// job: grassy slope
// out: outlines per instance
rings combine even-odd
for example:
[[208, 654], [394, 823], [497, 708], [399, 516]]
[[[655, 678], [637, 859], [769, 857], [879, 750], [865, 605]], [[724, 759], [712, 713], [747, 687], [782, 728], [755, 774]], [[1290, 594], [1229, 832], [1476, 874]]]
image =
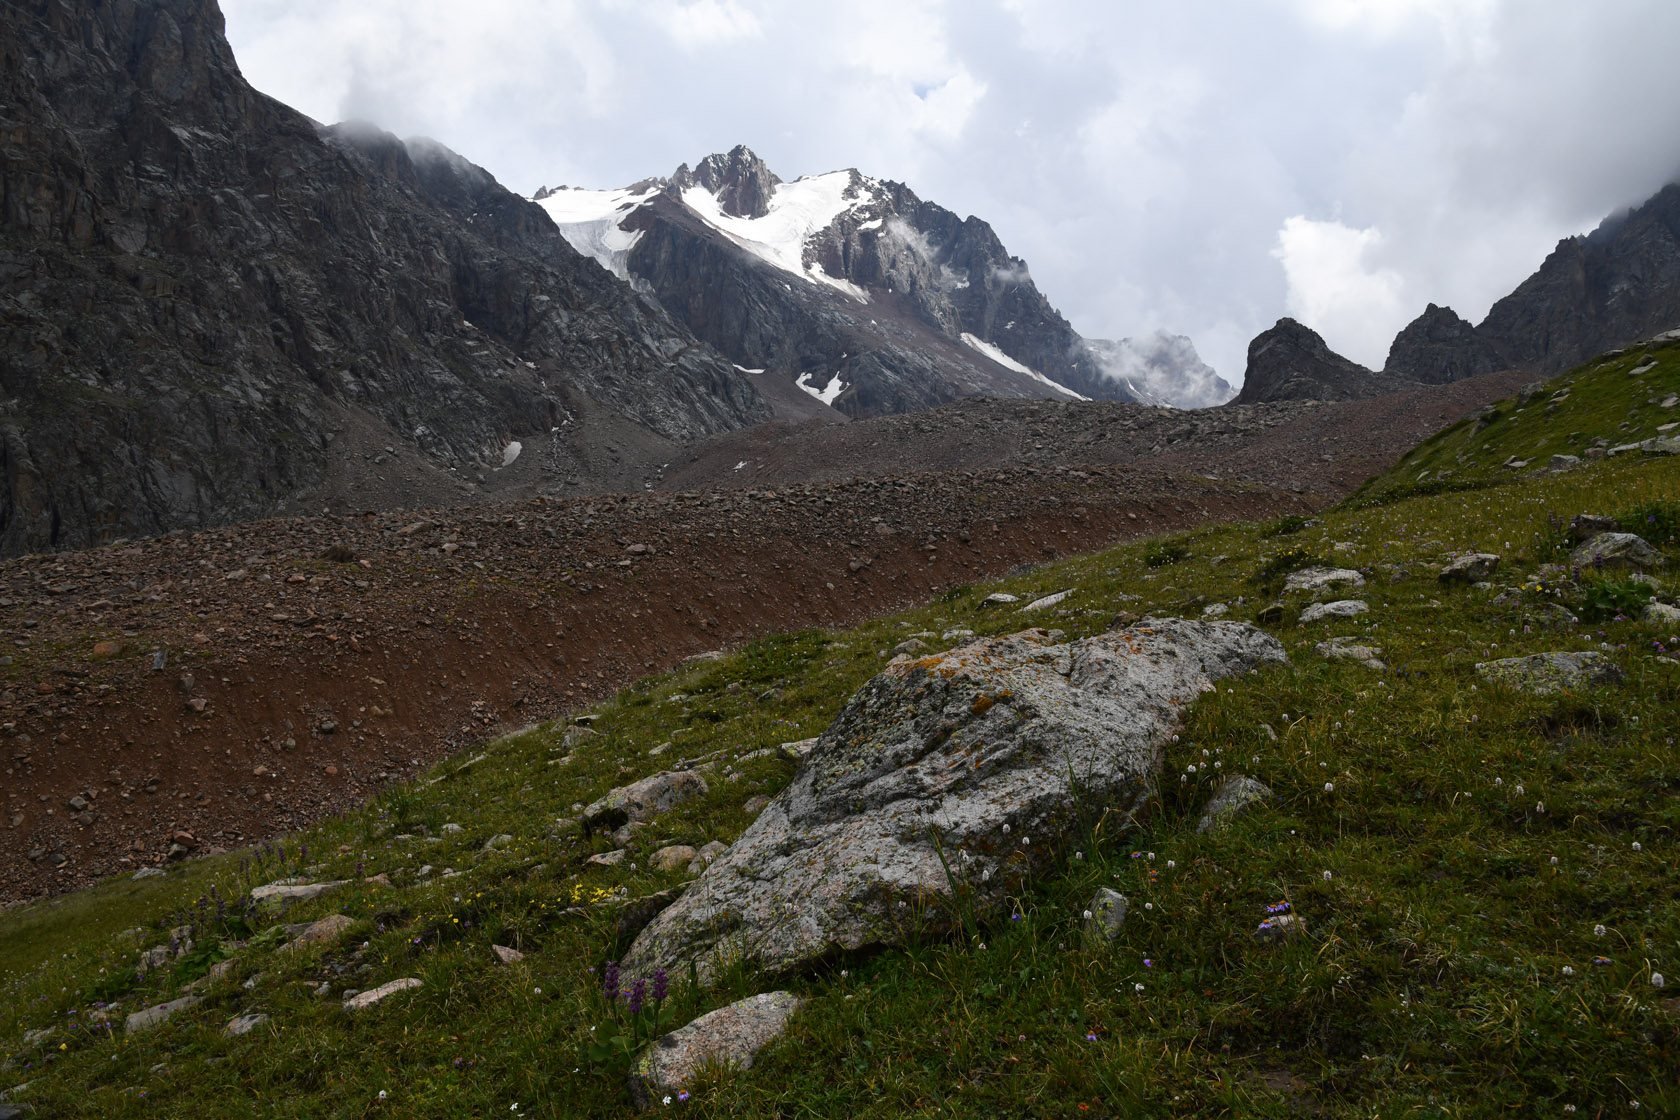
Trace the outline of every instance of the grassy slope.
[[[1336, 1115], [1621, 1114], [1637, 1099], [1652, 1114], [1680, 1113], [1680, 1003], [1651, 985], [1653, 971], [1680, 978], [1679, 665], [1665, 658], [1675, 639], [1613, 613], [1650, 590], [1626, 583], [1578, 588], [1560, 570], [1559, 515], [1615, 511], [1671, 531], [1680, 504], [1680, 462], [1629, 457], [1560, 475], [1514, 475], [1497, 463], [1560, 432], [1621, 438], [1631, 357], [1564, 379], [1595, 418], [1509, 407], [1473, 448], [1463, 426], [1421, 446], [1392, 476], [1317, 524], [1223, 527], [1068, 561], [994, 586], [1025, 595], [1078, 587], [1047, 624], [1079, 636], [1101, 631], [1118, 609], [1180, 611], [1218, 600], [1246, 619], [1276, 595], [1252, 576], [1286, 549], [1366, 569], [1369, 615], [1310, 627], [1276, 624], [1295, 665], [1238, 681], [1200, 700], [1168, 756], [1158, 808], [1132, 832], [1097, 818], [1067, 843], [1061, 867], [969, 937], [923, 935], [909, 914], [910, 945], [782, 981], [810, 998], [789, 1036], [748, 1071], [703, 1084], [683, 1109], [702, 1116], [1296, 1115], [1317, 1105]], [[484, 760], [330, 823], [251, 867], [251, 854], [201, 861], [140, 884], [120, 882], [0, 917], [0, 1047], [18, 1066], [0, 1077], [52, 1116], [334, 1116], [613, 1115], [628, 1109], [620, 1082], [586, 1060], [590, 1028], [608, 1023], [591, 972], [614, 954], [612, 909], [588, 903], [621, 887], [636, 896], [684, 878], [647, 871], [646, 853], [661, 843], [732, 839], [749, 821], [741, 803], [786, 784], [793, 765], [770, 756], [714, 772], [709, 797], [658, 822], [631, 867], [582, 868], [583, 857], [611, 846], [554, 824], [615, 784], [715, 750], [737, 754], [818, 733], [905, 634], [959, 627], [1000, 634], [1042, 617], [977, 611], [988, 585], [841, 634], [801, 633], [761, 641], [723, 661], [641, 683], [599, 710], [599, 735], [566, 754], [553, 727], [487, 743]], [[168, 911], [216, 886], [223, 897], [303, 867], [320, 876], [387, 873], [395, 886], [354, 887], [293, 909], [287, 922], [341, 910], [359, 923], [342, 945], [292, 957], [256, 946], [239, 953], [233, 979], [160, 1030], [132, 1037], [86, 1026], [100, 1000], [161, 1001], [211, 962], [201, 952], [164, 979], [130, 990], [135, 951], [167, 938]], [[1606, 648], [1628, 674], [1625, 685], [1579, 695], [1530, 699], [1476, 684], [1474, 661], [1544, 649]], [[1193, 828], [1216, 777], [1234, 770], [1265, 780], [1280, 800], [1209, 836]], [[1505, 554], [1497, 586], [1545, 587], [1512, 595], [1438, 585], [1434, 568], [1467, 547]], [[1133, 910], [1117, 943], [1095, 947], [1080, 936], [1081, 910], [1102, 884], [1129, 895]], [[1390, 672], [1321, 660], [1311, 646], [1335, 633], [1382, 645]], [[404, 975], [427, 985], [350, 1019], [335, 994]], [[1304, 941], [1267, 947], [1251, 936], [1269, 906], [1283, 899], [1311, 926]], [[712, 992], [677, 988], [680, 1019], [772, 985], [739, 975]], [[1473, 493], [1405, 494], [1424, 466], [1496, 483]], [[1543, 626], [1557, 591], [1602, 613], [1562, 632]], [[1680, 350], [1669, 350], [1634, 396], [1680, 387]], [[238, 1040], [218, 1028], [245, 1009], [270, 1013], [270, 1025]], [[496, 966], [489, 944], [516, 944], [531, 954], [522, 965]], [[422, 863], [464, 873], [416, 885]], [[59, 1032], [31, 1048], [21, 1033], [53, 1023]], [[514, 834], [506, 852], [480, 853], [487, 837]], [[333, 980], [332, 999], [309, 994], [319, 979]]]

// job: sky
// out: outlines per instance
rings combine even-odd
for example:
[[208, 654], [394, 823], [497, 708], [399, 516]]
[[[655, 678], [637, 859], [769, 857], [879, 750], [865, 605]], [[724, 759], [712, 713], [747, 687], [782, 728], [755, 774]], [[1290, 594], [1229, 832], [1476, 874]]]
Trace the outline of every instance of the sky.
[[252, 85], [321, 121], [365, 119], [400, 135], [435, 137], [526, 196], [541, 186], [619, 187], [745, 142], [785, 179], [847, 167], [906, 183], [923, 198], [988, 221], [1055, 306], [1088, 338], [1185, 333], [1220, 374], [1239, 384], [1250, 339], [1287, 314], [1320, 331], [1335, 350], [1380, 369], [1395, 332], [1435, 301], [1476, 322], [1556, 245], [1680, 177], [1680, 70], [1670, 56], [1680, 37], [1680, 2], [1651, 0], [847, 0], [223, 0], [229, 40]]

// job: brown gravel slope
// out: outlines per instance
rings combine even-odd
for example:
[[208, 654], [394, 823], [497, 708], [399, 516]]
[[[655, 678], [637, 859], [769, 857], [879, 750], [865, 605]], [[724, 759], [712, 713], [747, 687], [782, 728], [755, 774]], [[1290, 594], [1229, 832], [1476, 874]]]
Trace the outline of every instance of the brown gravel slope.
[[[1340, 495], [1442, 422], [1510, 390], [1500, 381], [1440, 403], [1364, 402], [1365, 415], [1314, 407], [1227, 447], [1160, 451], [1149, 464], [1007, 465], [825, 482], [528, 501], [438, 512], [276, 520], [0, 563], [0, 624], [7, 638], [0, 715], [4, 800], [0, 822], [0, 903], [16, 902], [166, 859], [172, 842], [197, 852], [254, 840], [348, 807], [486, 733], [555, 715], [690, 655], [782, 629], [844, 625], [1013, 568], [1199, 522], [1304, 512]], [[1080, 455], [1077, 425], [1057, 439], [1032, 436], [1042, 402], [1015, 402], [1016, 415], [972, 435], [1002, 464], [1053, 447], [1062, 459]], [[871, 457], [804, 456], [803, 462], [849, 473], [892, 463], [871, 447]], [[1353, 440], [1357, 450], [1324, 464], [1323, 439]], [[861, 431], [873, 422], [808, 427], [818, 433]], [[899, 440], [898, 465], [924, 451]], [[1249, 465], [1212, 480], [1213, 463]]]

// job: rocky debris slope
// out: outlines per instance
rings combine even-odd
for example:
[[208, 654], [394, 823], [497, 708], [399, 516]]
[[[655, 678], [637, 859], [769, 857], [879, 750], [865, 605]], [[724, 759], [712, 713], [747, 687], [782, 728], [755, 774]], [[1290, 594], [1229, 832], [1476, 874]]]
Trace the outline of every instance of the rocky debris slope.
[[1219, 679], [1287, 659], [1277, 640], [1247, 624], [1165, 619], [1065, 645], [1043, 630], [1027, 631], [892, 665], [854, 696], [808, 755], [795, 778], [698, 882], [641, 933], [626, 959], [625, 969], [675, 968], [693, 961], [704, 979], [732, 960], [744, 959], [773, 972], [807, 966], [834, 950], [902, 943], [913, 919], [936, 924], [952, 917], [929, 899], [963, 900], [983, 912], [1000, 904], [1012, 884], [1044, 867], [1079, 812], [1100, 805], [1122, 818], [1139, 810], [1151, 794], [1162, 746], [1186, 706]]
[[403, 142], [364, 125], [324, 128], [253, 90], [238, 72], [214, 0], [84, 5], [58, 0], [19, 0], [0, 26], [0, 386], [7, 401], [0, 423], [0, 551], [14, 554], [262, 516], [322, 485], [340, 416], [360, 417], [384, 436], [369, 438], [447, 477], [502, 465], [512, 443], [566, 424], [581, 401], [594, 400], [644, 428], [676, 440], [767, 419], [770, 409], [748, 379], [570, 248], [540, 208], [502, 189], [487, 173], [430, 141]]
[[1231, 403], [1239, 405], [1288, 400], [1344, 401], [1372, 397], [1416, 387], [1416, 382], [1369, 370], [1331, 351], [1320, 335], [1292, 318], [1284, 318], [1250, 342], [1243, 387]]

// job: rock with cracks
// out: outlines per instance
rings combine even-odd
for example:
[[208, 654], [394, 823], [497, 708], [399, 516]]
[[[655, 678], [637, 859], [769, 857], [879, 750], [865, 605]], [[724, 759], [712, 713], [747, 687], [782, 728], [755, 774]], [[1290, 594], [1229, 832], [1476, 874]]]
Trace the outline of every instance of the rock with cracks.
[[1487, 680], [1530, 694], [1544, 695], [1618, 683], [1623, 680], [1623, 674], [1618, 665], [1598, 651], [1551, 652], [1479, 663], [1475, 667], [1478, 674]]
[[1023, 631], [887, 668], [850, 699], [789, 785], [683, 896], [640, 934], [622, 965], [627, 972], [695, 967], [708, 981], [733, 957], [776, 972], [807, 966], [830, 952], [901, 942], [909, 912], [932, 924], [949, 923], [952, 909], [927, 903], [951, 896], [953, 881], [981, 912], [1000, 906], [1008, 889], [1051, 864], [1056, 842], [1074, 822], [1076, 812], [1109, 811], [1117, 821], [1140, 809], [1151, 794], [1163, 747], [1186, 707], [1217, 680], [1287, 658], [1278, 641], [1246, 623], [1164, 620], [1061, 645], [1042, 630]]
[[707, 784], [701, 775], [693, 771], [663, 772], [610, 791], [583, 811], [582, 820], [586, 833], [614, 830], [627, 823], [646, 822], [656, 815], [708, 792]]
[[1576, 567], [1624, 570], [1641, 570], [1662, 565], [1662, 555], [1642, 538], [1634, 534], [1618, 532], [1607, 532], [1597, 534], [1576, 548], [1569, 560]]
[[630, 1078], [631, 1095], [638, 1108], [649, 1109], [666, 1095], [678, 1092], [707, 1066], [730, 1067], [741, 1070], [750, 1068], [757, 1053], [767, 1044], [783, 1034], [802, 1001], [789, 992], [777, 991], [749, 997], [700, 1017], [650, 1044], [640, 1057]]
[[1205, 833], [1223, 826], [1232, 818], [1256, 804], [1263, 804], [1273, 799], [1273, 791], [1259, 781], [1240, 775], [1231, 775], [1222, 781], [1207, 805], [1197, 825], [1197, 833]]

